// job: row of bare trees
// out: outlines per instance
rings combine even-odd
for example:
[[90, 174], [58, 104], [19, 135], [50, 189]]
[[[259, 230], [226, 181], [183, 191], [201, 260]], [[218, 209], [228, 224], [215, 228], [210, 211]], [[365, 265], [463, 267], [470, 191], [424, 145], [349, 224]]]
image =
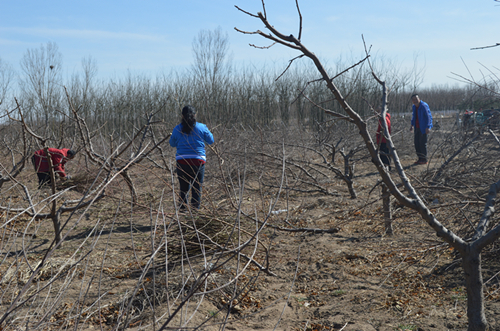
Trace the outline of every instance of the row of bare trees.
[[[55, 43], [50, 42], [35, 49], [28, 49], [20, 62], [21, 72], [17, 74], [4, 62], [0, 62], [0, 101], [5, 109], [14, 109], [13, 96], [16, 96], [26, 113], [26, 120], [34, 124], [42, 124], [48, 130], [55, 130], [60, 122], [71, 116], [64, 106], [66, 95], [65, 86], [74, 104], [87, 119], [88, 125], [92, 128], [105, 124], [108, 132], [118, 132], [143, 125], [142, 114], [157, 111], [160, 119], [171, 124], [177, 120], [177, 111], [185, 104], [189, 103], [202, 110], [200, 119], [215, 125], [226, 120], [247, 125], [269, 124], [273, 121], [307, 123], [312, 126], [327, 119], [318, 107], [323, 107], [336, 111], [341, 110], [310, 64], [300, 59], [281, 76], [286, 66], [264, 67], [258, 70], [233, 66], [229, 55], [230, 47], [227, 34], [218, 29], [212, 31], [202, 30], [193, 42], [194, 62], [189, 70], [158, 73], [157, 77], [134, 76], [130, 73], [123, 78], [106, 81], [98, 79], [98, 66], [93, 58], [83, 58], [80, 71], [65, 80], [62, 68], [62, 56]], [[391, 113], [408, 112], [410, 108], [410, 95], [418, 90], [434, 110], [485, 108], [497, 106], [487, 94], [477, 87], [439, 86], [421, 89], [425, 73], [419, 68], [402, 69], [390, 59], [380, 57], [372, 60], [372, 66], [379, 72], [384, 72], [384, 79], [391, 81], [390, 108]], [[371, 115], [369, 105], [375, 103], [378, 97], [378, 86], [372, 81], [370, 69], [361, 61], [359, 66], [350, 66], [362, 59], [352, 55], [340, 59], [328, 69], [336, 78], [337, 84], [345, 93], [345, 98], [364, 116]], [[303, 95], [298, 92], [308, 86]]]

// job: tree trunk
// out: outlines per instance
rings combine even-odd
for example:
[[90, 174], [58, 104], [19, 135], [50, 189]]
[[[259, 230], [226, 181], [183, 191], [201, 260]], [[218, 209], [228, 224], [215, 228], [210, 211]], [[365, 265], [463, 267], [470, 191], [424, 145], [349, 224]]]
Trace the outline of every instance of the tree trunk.
[[[55, 235], [55, 240], [56, 244], [59, 244], [61, 240], [60, 227], [59, 216], [56, 211], [56, 207], [57, 199], [53, 199], [51, 203], [52, 204], [51, 209], [51, 218], [53, 223]], [[51, 179], [51, 191], [54, 197], [57, 191], [56, 186], [56, 179], [54, 171], [54, 166], [51, 155], [48, 147], [44, 147], [45, 152], [45, 156], [49, 165], [49, 172]]]
[[350, 195], [351, 199], [355, 199], [357, 198], [357, 194], [353, 186], [354, 182], [351, 180], [350, 179], [346, 179], [345, 181], [347, 185]]
[[467, 313], [469, 325], [468, 327], [468, 331], [484, 331], [489, 329], [484, 310], [484, 304], [483, 281], [481, 271], [481, 259], [480, 252], [470, 248], [462, 256], [463, 260], [462, 265], [465, 275], [467, 294]]
[[390, 202], [391, 195], [387, 187], [383, 182], [382, 184], [382, 190], [383, 208], [384, 212], [385, 234], [387, 235], [391, 235], [393, 234], [392, 221], [392, 212]]
[[353, 185], [354, 183], [352, 179], [354, 178], [354, 170], [353, 168], [354, 166], [350, 164], [349, 159], [351, 155], [351, 154], [344, 155], [346, 154], [342, 153], [341, 153], [344, 159], [344, 180], [347, 184], [351, 199], [355, 199], [357, 198], [357, 194], [355, 190]]
[[136, 204], [137, 202], [137, 195], [134, 184], [128, 172], [126, 170], [122, 172], [121, 175], [125, 180], [126, 183], [129, 188], [131, 196], [132, 202], [132, 203]]
[[[52, 215], [53, 228], [54, 226], [55, 240], [56, 244], [60, 243], [61, 239], [61, 233], [60, 226], [59, 215], [56, 213], [53, 217]], [[61, 244], [60, 248], [62, 246]]]

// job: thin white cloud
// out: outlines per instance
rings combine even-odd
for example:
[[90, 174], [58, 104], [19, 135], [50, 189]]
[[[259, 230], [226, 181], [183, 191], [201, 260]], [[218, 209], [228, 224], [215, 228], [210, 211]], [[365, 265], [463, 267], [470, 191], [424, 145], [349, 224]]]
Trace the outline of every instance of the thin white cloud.
[[30, 44], [27, 42], [15, 40], [0, 38], [0, 45], [3, 46], [18, 46], [16, 47], [28, 45]]
[[445, 11], [444, 10], [443, 15], [446, 16], [453, 18], [466, 18], [471, 14], [468, 11], [460, 8], [454, 8], [451, 10]]
[[324, 19], [328, 22], [334, 22], [340, 20], [340, 16], [329, 16]]
[[152, 35], [123, 32], [117, 32], [94, 30], [57, 29], [41, 28], [30, 28], [8, 27], [0, 27], [0, 33], [13, 33], [26, 35], [50, 37], [50, 38], [59, 37], [83, 39], [102, 40], [121, 40], [136, 41], [159, 42], [164, 41], [165, 37], [161, 35]]

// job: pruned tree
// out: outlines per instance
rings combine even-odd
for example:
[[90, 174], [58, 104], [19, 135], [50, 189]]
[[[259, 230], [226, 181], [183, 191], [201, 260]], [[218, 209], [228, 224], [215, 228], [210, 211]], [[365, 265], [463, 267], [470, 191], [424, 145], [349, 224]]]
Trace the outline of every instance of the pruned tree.
[[[329, 178], [328, 174], [333, 173], [335, 177], [341, 179], [346, 185], [351, 199], [357, 199], [357, 194], [354, 185], [354, 166], [355, 162], [352, 157], [361, 150], [358, 148], [351, 149], [347, 154], [342, 149], [340, 152], [344, 161], [344, 165], [343, 169], [334, 165], [323, 152], [316, 148], [309, 146], [287, 144], [286, 146], [296, 149], [310, 152], [317, 156], [319, 159], [304, 158], [300, 159], [297, 156], [285, 159], [286, 164], [295, 169], [302, 175], [296, 175], [297, 184], [298, 188], [291, 188], [294, 190], [304, 192], [320, 192], [327, 195], [336, 195], [336, 192], [331, 192], [321, 184], [322, 180], [319, 178]], [[258, 152], [258, 154], [279, 162], [283, 162], [282, 157], [262, 152]]]
[[[402, 189], [398, 186], [382, 163], [377, 149], [367, 129], [367, 123], [350, 104], [336, 85], [335, 78], [329, 74], [317, 56], [302, 43], [302, 18], [299, 7], [296, 1], [299, 18], [299, 26], [297, 36], [287, 33], [280, 32], [268, 19], [263, 1], [263, 11], [254, 14], [237, 7], [240, 11], [258, 20], [262, 23], [268, 32], [266, 33], [260, 30], [252, 31], [236, 30], [244, 34], [252, 34], [259, 35], [275, 45], [280, 45], [298, 51], [299, 55], [295, 59], [305, 57], [313, 61], [321, 77], [320, 80], [325, 83], [344, 112], [327, 111], [332, 116], [352, 122], [356, 125], [367, 149], [385, 185], [399, 203], [419, 213], [422, 218], [442, 239], [459, 252], [462, 258], [462, 264], [467, 290], [467, 296], [469, 331], [486, 330], [488, 326], [484, 311], [483, 281], [481, 271], [481, 251], [500, 237], [500, 225], [496, 225], [488, 231], [490, 227], [489, 221], [494, 212], [495, 199], [500, 185], [500, 181], [491, 185], [483, 215], [477, 225], [474, 235], [470, 241], [460, 237], [444, 226], [435, 216], [415, 189], [406, 175], [384, 120], [381, 121], [383, 129], [396, 170], [402, 183]], [[378, 82], [382, 90], [381, 103], [382, 107], [381, 118], [385, 120], [389, 90], [385, 81], [381, 80], [372, 68], [373, 79]], [[366, 60], [369, 60], [369, 51], [365, 50], [367, 54]], [[404, 193], [403, 189], [407, 192], [408, 196]]]
[[[42, 204], [41, 208], [34, 205], [31, 195], [28, 189], [25, 185], [21, 184], [23, 186], [29, 206], [18, 209], [2, 206], [1, 209], [6, 210], [20, 214], [26, 214], [34, 219], [51, 219], [54, 229], [54, 244], [58, 247], [62, 245], [61, 226], [61, 216], [65, 213], [73, 212], [103, 198], [104, 188], [107, 184], [108, 178], [95, 189], [88, 192], [89, 193], [80, 200], [66, 201], [62, 204], [58, 204], [61, 196], [56, 187], [56, 175], [54, 169], [56, 165], [52, 164], [52, 159], [50, 155], [48, 143], [49, 138], [43, 136], [36, 133], [29, 125], [26, 120], [20, 105], [18, 103], [16, 108], [18, 116], [17, 118], [8, 113], [10, 121], [19, 123], [22, 127], [24, 146], [24, 150], [23, 157], [19, 163], [18, 170], [9, 178], [15, 178], [23, 169], [27, 159], [31, 157], [26, 147], [27, 141], [25, 135], [29, 134], [33, 138], [38, 141], [44, 150], [49, 167], [49, 174], [51, 178], [51, 198], [47, 201], [50, 206], [49, 211], [44, 211], [46, 205]], [[65, 140], [63, 135], [60, 140]]]
[[24, 126], [13, 123], [13, 125], [3, 126], [0, 130], [3, 131], [2, 140], [0, 143], [4, 150], [10, 155], [11, 163], [7, 169], [7, 165], [2, 165], [0, 172], [0, 190], [4, 184], [4, 183], [12, 181], [22, 172], [25, 167], [27, 162], [31, 156], [30, 152], [31, 148], [32, 142], [29, 138]]
[[[156, 150], [170, 137], [170, 133], [165, 135], [157, 141], [154, 137], [152, 147], [148, 139], [152, 135], [152, 125], [156, 123], [154, 119], [155, 112], [146, 115], [146, 123], [139, 128], [134, 128], [134, 132], [130, 134], [128, 141], [119, 142], [115, 142], [111, 136], [109, 147], [109, 158], [106, 154], [98, 152], [94, 146], [93, 139], [95, 136], [88, 126], [85, 118], [79, 114], [79, 109], [76, 109], [68, 93], [66, 92], [68, 103], [74, 118], [82, 147], [89, 159], [107, 172], [116, 171], [122, 176], [130, 191], [132, 203], [137, 203], [137, 192], [130, 174], [129, 170], [133, 165], [137, 165], [149, 157], [152, 152]], [[128, 158], [123, 155], [129, 154]]]

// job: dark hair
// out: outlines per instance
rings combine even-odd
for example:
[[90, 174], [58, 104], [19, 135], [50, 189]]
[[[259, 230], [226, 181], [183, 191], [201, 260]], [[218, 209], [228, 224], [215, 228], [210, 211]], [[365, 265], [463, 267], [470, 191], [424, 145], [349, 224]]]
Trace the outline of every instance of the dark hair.
[[194, 127], [196, 123], [196, 111], [194, 107], [193, 106], [187, 105], [182, 110], [182, 123], [181, 121], [182, 127], [182, 132], [188, 134], [190, 134]]
[[415, 96], [416, 97], [420, 96], [416, 93], [412, 95], [411, 98], [412, 100]]
[[69, 156], [70, 158], [75, 156], [76, 155], [76, 151], [70, 150], [68, 150], [67, 154], [68, 158]]

